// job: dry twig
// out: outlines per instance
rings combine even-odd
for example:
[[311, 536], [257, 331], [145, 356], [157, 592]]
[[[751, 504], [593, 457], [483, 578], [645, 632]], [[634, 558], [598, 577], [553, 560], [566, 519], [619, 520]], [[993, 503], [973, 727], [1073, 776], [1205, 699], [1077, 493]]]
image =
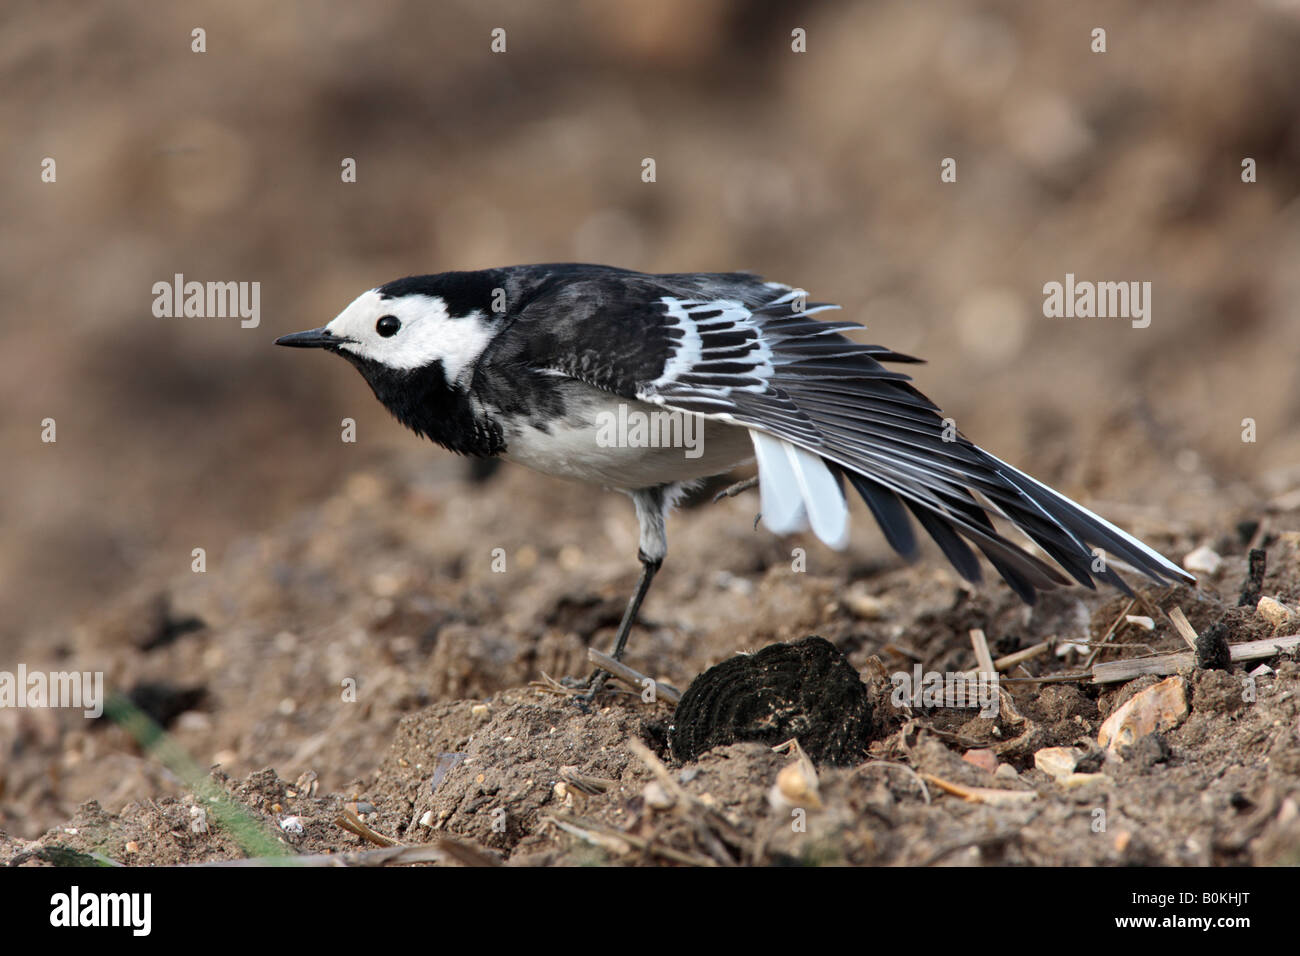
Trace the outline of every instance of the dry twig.
[[632, 685], [638, 693], [653, 685], [655, 698], [664, 700], [675, 707], [681, 699], [680, 692], [668, 685], [656, 681], [636, 671], [622, 662], [593, 648], [588, 649], [588, 660], [595, 666]]
[[361, 820], [355, 812], [345, 809], [342, 815], [335, 819], [334, 823], [341, 828], [360, 836], [381, 847], [393, 847], [399, 845], [398, 841], [376, 831]]

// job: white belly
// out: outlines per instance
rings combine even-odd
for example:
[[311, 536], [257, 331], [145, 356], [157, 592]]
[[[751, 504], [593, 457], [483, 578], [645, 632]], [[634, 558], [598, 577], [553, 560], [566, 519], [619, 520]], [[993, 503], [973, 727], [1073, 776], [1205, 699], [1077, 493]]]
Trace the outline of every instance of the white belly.
[[516, 419], [504, 427], [507, 450], [502, 457], [548, 474], [624, 490], [633, 490], [667, 483], [692, 480], [724, 473], [755, 455], [747, 429], [633, 400], [623, 400], [602, 391], [584, 388], [582, 392], [568, 394], [565, 418], [548, 423], [546, 431], [534, 423]]

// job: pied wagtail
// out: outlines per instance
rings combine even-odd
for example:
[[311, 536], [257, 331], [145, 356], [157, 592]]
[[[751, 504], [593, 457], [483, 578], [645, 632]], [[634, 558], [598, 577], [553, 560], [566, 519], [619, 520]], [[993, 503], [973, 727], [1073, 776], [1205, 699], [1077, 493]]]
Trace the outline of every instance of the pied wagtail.
[[[855, 343], [841, 333], [863, 326], [811, 318], [835, 305], [808, 302], [802, 291], [745, 273], [646, 274], [601, 265], [541, 264], [403, 278], [363, 293], [326, 326], [276, 339], [278, 345], [323, 348], [352, 362], [393, 416], [413, 431], [461, 455], [503, 457], [543, 472], [624, 491], [632, 497], [640, 527], [641, 577], [619, 626], [613, 656], [620, 659], [637, 612], [666, 554], [665, 516], [690, 484], [756, 458], [762, 521], [776, 535], [810, 529], [831, 548], [842, 549], [849, 538], [844, 479], [863, 498], [891, 547], [908, 559], [919, 547], [909, 514], [930, 535], [963, 578], [978, 583], [981, 573], [972, 543], [1024, 601], [1033, 604], [1036, 592], [1070, 583], [1061, 571], [1002, 536], [989, 518], [999, 514], [1017, 527], [1077, 583], [1094, 588], [1094, 578], [1132, 593], [1108, 562], [1119, 561], [1154, 581], [1195, 583], [1189, 574], [1137, 539], [971, 443], [945, 421], [939, 409], [910, 383], [910, 377], [881, 364], [919, 362], [885, 347]], [[701, 441], [692, 449], [600, 440], [602, 422], [667, 411], [689, 416]], [[601, 688], [604, 671], [589, 680], [587, 701]]]

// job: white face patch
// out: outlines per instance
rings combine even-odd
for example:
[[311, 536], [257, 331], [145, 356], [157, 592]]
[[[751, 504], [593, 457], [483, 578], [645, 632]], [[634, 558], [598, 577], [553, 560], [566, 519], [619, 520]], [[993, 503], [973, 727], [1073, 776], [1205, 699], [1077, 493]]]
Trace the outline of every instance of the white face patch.
[[[340, 349], [395, 369], [411, 370], [441, 361], [448, 381], [456, 381], [468, 373], [493, 336], [493, 329], [480, 311], [464, 317], [451, 317], [441, 297], [414, 294], [393, 298], [383, 298], [377, 290], [369, 290], [361, 295], [326, 326], [332, 335], [349, 340], [340, 344]], [[400, 323], [399, 331], [388, 337], [381, 336], [375, 326], [383, 316], [394, 316]]]

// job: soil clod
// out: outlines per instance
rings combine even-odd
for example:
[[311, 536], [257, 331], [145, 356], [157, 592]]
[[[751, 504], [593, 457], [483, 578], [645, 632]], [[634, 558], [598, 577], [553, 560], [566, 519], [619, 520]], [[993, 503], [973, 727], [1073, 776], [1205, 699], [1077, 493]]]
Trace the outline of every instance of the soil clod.
[[769, 645], [753, 655], [738, 655], [711, 668], [691, 683], [678, 706], [669, 736], [671, 752], [677, 761], [688, 762], [712, 748], [737, 742], [754, 741], [775, 745], [795, 737], [814, 762], [842, 765], [858, 762], [865, 755], [874, 727], [872, 703], [865, 684], [841, 652], [822, 637], [811, 636], [794, 643]]

